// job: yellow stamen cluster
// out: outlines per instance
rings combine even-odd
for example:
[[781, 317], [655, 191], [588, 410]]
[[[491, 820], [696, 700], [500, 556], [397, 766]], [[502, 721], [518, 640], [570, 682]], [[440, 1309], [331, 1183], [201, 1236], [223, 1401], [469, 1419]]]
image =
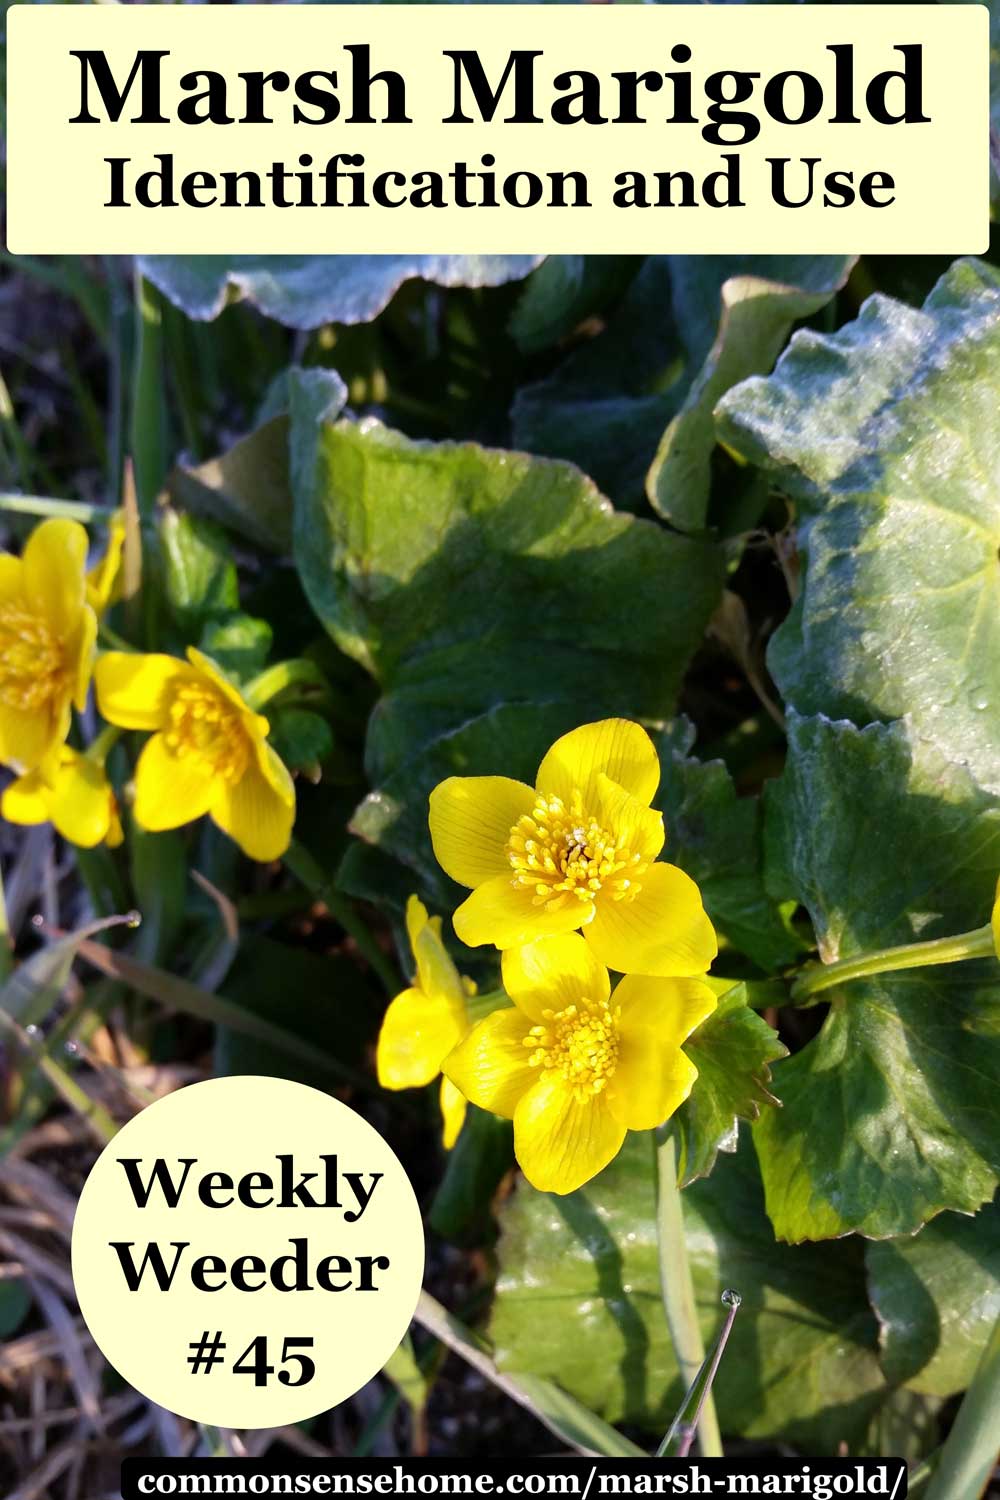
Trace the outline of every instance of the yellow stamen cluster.
[[541, 1069], [543, 1077], [554, 1074], [562, 1078], [580, 1099], [602, 1092], [616, 1069], [618, 1057], [620, 1007], [612, 1007], [611, 1002], [582, 999], [557, 1012], [543, 1011], [544, 1023], [533, 1026], [524, 1039], [524, 1045], [530, 1049], [529, 1065]]
[[67, 677], [65, 654], [62, 643], [42, 618], [15, 604], [0, 606], [0, 700], [10, 708], [25, 711], [38, 711], [65, 692]]
[[606, 885], [613, 900], [631, 899], [642, 889], [639, 880], [647, 865], [641, 856], [618, 844], [615, 837], [584, 810], [580, 791], [576, 791], [568, 807], [559, 796], [539, 796], [532, 813], [523, 815], [510, 833], [506, 851], [516, 884], [533, 889], [533, 903], [555, 910], [573, 898], [589, 903]]
[[235, 784], [246, 771], [250, 748], [247, 735], [237, 711], [219, 692], [200, 682], [186, 682], [175, 689], [169, 708], [169, 723], [165, 731], [166, 744], [175, 756], [198, 760], [206, 772]]

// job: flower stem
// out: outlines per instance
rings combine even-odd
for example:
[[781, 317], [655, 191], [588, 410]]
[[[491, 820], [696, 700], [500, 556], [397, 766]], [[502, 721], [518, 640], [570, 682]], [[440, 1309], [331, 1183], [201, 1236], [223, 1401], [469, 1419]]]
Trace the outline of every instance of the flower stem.
[[108, 754], [121, 737], [124, 732], [121, 728], [115, 725], [106, 725], [94, 739], [85, 752], [87, 759], [103, 767]]
[[996, 1462], [1000, 1448], [997, 1414], [1000, 1409], [1000, 1318], [998, 1318], [950, 1432], [942, 1448], [926, 1494], [926, 1500], [966, 1500], [983, 1492]]
[[320, 669], [310, 660], [302, 658], [280, 662], [263, 671], [244, 688], [243, 695], [250, 707], [257, 710], [292, 685], [304, 685], [321, 690], [326, 688], [326, 681]]
[[136, 271], [134, 284], [136, 348], [133, 378], [130, 440], [140, 515], [145, 519], [151, 515], [167, 468], [162, 343], [162, 305], [157, 290]]
[[957, 936], [910, 944], [864, 953], [829, 964], [814, 964], [803, 970], [790, 988], [793, 1001], [800, 1003], [825, 990], [839, 984], [881, 973], [985, 957], [997, 956], [991, 924], [981, 928]]
[[327, 875], [313, 856], [297, 840], [293, 840], [284, 856], [285, 867], [319, 900], [353, 940], [360, 952], [380, 979], [389, 995], [394, 996], [403, 986], [399, 976], [365, 924], [359, 918], [348, 900], [336, 890], [334, 877]]
[[[661, 1292], [671, 1339], [685, 1390], [693, 1385], [706, 1359], [698, 1320], [691, 1270], [687, 1249], [680, 1190], [678, 1186], [676, 1144], [668, 1125], [655, 1133], [657, 1180], [657, 1237]], [[722, 1457], [723, 1449], [712, 1393], [707, 1392], [700, 1409], [698, 1432], [700, 1449], [703, 1457]]]

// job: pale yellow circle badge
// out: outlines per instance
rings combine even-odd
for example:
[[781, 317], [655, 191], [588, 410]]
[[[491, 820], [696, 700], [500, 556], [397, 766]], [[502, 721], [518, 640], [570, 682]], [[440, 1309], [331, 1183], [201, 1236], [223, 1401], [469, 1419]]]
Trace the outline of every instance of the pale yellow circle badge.
[[312, 1088], [267, 1077], [232, 1077], [187, 1086], [148, 1107], [124, 1127], [101, 1155], [84, 1186], [74, 1223], [71, 1264], [82, 1314], [98, 1347], [129, 1384], [162, 1407], [209, 1425], [245, 1428], [300, 1422], [345, 1400], [380, 1370], [405, 1334], [420, 1294], [424, 1259], [423, 1225], [413, 1190], [396, 1156], [377, 1131], [349, 1107]]

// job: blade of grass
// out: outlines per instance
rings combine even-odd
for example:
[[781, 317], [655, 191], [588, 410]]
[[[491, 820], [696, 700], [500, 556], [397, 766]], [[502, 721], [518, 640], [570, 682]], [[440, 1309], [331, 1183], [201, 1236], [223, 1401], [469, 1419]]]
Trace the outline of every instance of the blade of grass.
[[19, 1024], [0, 1005], [0, 1032], [12, 1039], [65, 1102], [85, 1120], [101, 1146], [106, 1145], [117, 1132], [117, 1124], [107, 1111], [87, 1094], [66, 1069], [38, 1047], [33, 1035]]
[[374, 1088], [372, 1080], [327, 1055], [318, 1054], [315, 1046], [263, 1019], [233, 1002], [202, 989], [188, 981], [95, 942], [85, 941], [79, 945], [79, 954], [103, 973], [126, 984], [143, 996], [157, 1001], [168, 1008], [216, 1025], [228, 1026], [327, 1073], [338, 1081], [366, 1091]]
[[[687, 1248], [680, 1190], [678, 1186], [676, 1147], [670, 1128], [656, 1134], [655, 1144], [657, 1185], [657, 1237], [661, 1292], [674, 1351], [683, 1380], [689, 1388], [696, 1380], [705, 1360], [705, 1353], [699, 1325]], [[721, 1436], [711, 1392], [706, 1391], [698, 1423], [699, 1446], [703, 1457], [723, 1456]]]
[[520, 1374], [512, 1376], [498, 1370], [484, 1340], [450, 1313], [428, 1293], [422, 1292], [414, 1315], [415, 1321], [531, 1414], [560, 1439], [578, 1452], [595, 1456], [647, 1458], [642, 1450], [552, 1382], [542, 1378]]
[[656, 1457], [686, 1457], [698, 1428], [705, 1404], [710, 1398], [711, 1388], [737, 1312], [741, 1303], [740, 1295], [728, 1289], [722, 1293], [722, 1301], [728, 1311], [718, 1335], [657, 1451]]
[[45, 517], [59, 517], [77, 520], [84, 524], [107, 521], [113, 513], [106, 507], [45, 496], [4, 493], [0, 495], [0, 509], [7, 512]]
[[1000, 1318], [998, 1318], [948, 1436], [943, 1446], [926, 1494], [926, 1500], [974, 1500], [984, 1492], [997, 1461], [1000, 1450]]

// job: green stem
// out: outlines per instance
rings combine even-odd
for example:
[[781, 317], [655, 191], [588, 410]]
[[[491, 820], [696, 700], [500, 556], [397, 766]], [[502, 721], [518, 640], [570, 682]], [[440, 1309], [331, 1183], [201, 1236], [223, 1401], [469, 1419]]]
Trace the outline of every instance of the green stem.
[[100, 644], [115, 650], [129, 653], [133, 653], [137, 650], [132, 644], [114, 631], [102, 621], [99, 625], [99, 640]]
[[115, 725], [106, 725], [96, 737], [85, 752], [87, 759], [103, 767], [108, 754], [121, 737], [124, 732], [121, 728]]
[[326, 690], [326, 680], [319, 668], [310, 660], [302, 658], [280, 662], [263, 671], [244, 688], [243, 695], [250, 708], [259, 709], [276, 696], [294, 684], [304, 684]]
[[1000, 1443], [997, 1415], [1000, 1410], [1000, 1318], [998, 1318], [950, 1432], [943, 1446], [926, 1494], [926, 1500], [973, 1500], [984, 1491], [997, 1460]]
[[395, 968], [385, 955], [364, 923], [360, 920], [350, 903], [336, 889], [333, 877], [327, 875], [312, 855], [297, 840], [293, 840], [284, 857], [286, 868], [320, 901], [354, 941], [358, 949], [381, 980], [388, 994], [393, 997], [404, 987]]
[[109, 508], [92, 504], [42, 496], [2, 493], [0, 497], [0, 510], [11, 513], [74, 519], [86, 524], [109, 521], [112, 512]]
[[[667, 1126], [655, 1134], [657, 1181], [657, 1237], [661, 1292], [672, 1343], [685, 1391], [693, 1385], [704, 1363], [705, 1352], [698, 1320], [686, 1240], [680, 1190], [678, 1186], [676, 1144]], [[723, 1457], [721, 1436], [711, 1391], [705, 1394], [698, 1421], [698, 1434], [701, 1453], [705, 1457]]]
[[134, 364], [130, 437], [139, 512], [144, 519], [150, 516], [166, 471], [166, 444], [162, 357], [162, 308], [157, 291], [137, 271], [134, 290], [137, 342]]
[[805, 969], [795, 980], [791, 989], [792, 1000], [799, 1003], [835, 985], [881, 973], [985, 957], [996, 957], [996, 948], [991, 924], [957, 936], [873, 951], [828, 964], [815, 964]]

